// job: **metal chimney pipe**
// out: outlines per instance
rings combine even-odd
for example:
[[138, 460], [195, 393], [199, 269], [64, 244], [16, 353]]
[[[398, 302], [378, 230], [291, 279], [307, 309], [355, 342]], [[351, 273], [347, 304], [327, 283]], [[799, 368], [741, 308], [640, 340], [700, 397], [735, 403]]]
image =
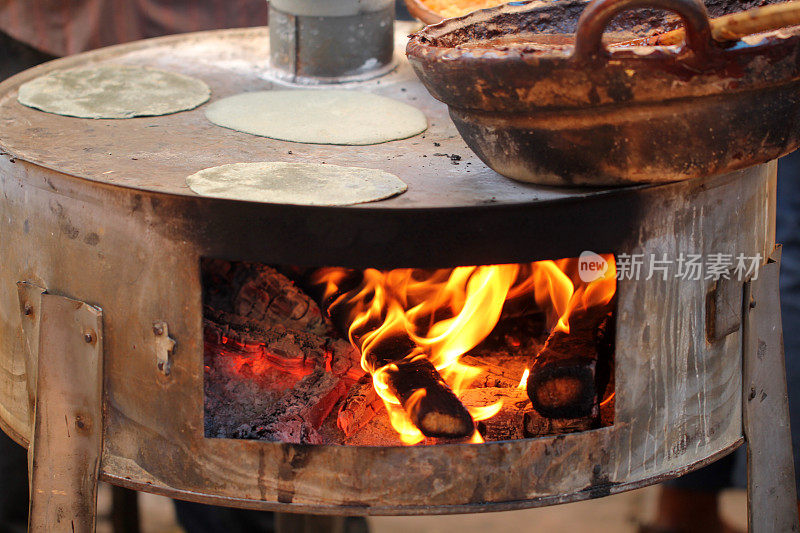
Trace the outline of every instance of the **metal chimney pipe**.
[[271, 0], [269, 5], [270, 43], [270, 55], [273, 74], [280, 79], [301, 84], [320, 84], [364, 80], [384, 74], [393, 68], [394, 30], [394, 0]]

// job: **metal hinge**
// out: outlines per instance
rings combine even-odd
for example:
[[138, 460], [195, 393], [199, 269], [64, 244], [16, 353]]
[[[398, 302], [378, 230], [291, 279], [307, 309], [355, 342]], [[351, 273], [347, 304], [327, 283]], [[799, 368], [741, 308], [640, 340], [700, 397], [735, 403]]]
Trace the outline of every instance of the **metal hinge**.
[[168, 324], [164, 321], [158, 321], [153, 324], [153, 332], [155, 336], [155, 346], [157, 369], [165, 376], [169, 376], [171, 372], [172, 355], [176, 342], [169, 335]]

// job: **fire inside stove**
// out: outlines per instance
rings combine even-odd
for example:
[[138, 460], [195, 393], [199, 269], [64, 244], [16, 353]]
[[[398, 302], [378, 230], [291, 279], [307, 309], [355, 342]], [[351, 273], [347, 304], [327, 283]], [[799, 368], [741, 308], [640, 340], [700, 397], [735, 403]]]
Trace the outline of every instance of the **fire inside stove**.
[[207, 259], [202, 262], [204, 309], [205, 425], [206, 437], [254, 439], [296, 443], [382, 446], [511, 440], [574, 432], [612, 425], [614, 416], [614, 350], [616, 273], [614, 256], [595, 256], [597, 268], [585, 270], [578, 258], [527, 263], [434, 269], [360, 270], [334, 267], [301, 268]]

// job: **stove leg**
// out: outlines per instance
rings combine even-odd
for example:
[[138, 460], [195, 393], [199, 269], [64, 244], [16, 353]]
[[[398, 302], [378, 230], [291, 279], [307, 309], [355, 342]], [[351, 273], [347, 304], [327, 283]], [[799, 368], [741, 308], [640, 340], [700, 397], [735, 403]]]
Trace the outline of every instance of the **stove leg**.
[[59, 531], [84, 533], [95, 531], [97, 487], [102, 437], [102, 316], [100, 310], [84, 303], [59, 296], [45, 293], [41, 297], [38, 357], [33, 433], [28, 453], [30, 489], [29, 532]]
[[345, 533], [345, 518], [337, 516], [328, 516], [285, 513], [275, 513], [275, 529], [276, 533]]
[[111, 514], [112, 528], [114, 533], [141, 533], [141, 529], [138, 498], [138, 493], [132, 490], [115, 486], [111, 486], [112, 496], [112, 505]]
[[743, 335], [743, 416], [744, 432], [747, 443], [748, 506], [749, 532], [756, 533], [798, 531], [798, 511], [789, 417], [778, 284], [780, 257], [780, 246], [761, 269], [757, 278], [746, 283], [744, 296], [745, 316]]

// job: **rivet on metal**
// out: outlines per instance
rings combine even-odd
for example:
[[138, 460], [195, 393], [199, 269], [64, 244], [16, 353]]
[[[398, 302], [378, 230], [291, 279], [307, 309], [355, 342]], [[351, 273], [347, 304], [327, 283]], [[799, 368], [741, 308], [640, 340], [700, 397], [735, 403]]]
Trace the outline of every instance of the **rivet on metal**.
[[31, 304], [30, 303], [26, 303], [24, 306], [24, 315], [27, 316], [31, 316], [33, 313], [33, 308]]
[[84, 335], [84, 340], [85, 342], [91, 344], [93, 341], [94, 343], [94, 337], [93, 333], [89, 332], [85, 332]]

